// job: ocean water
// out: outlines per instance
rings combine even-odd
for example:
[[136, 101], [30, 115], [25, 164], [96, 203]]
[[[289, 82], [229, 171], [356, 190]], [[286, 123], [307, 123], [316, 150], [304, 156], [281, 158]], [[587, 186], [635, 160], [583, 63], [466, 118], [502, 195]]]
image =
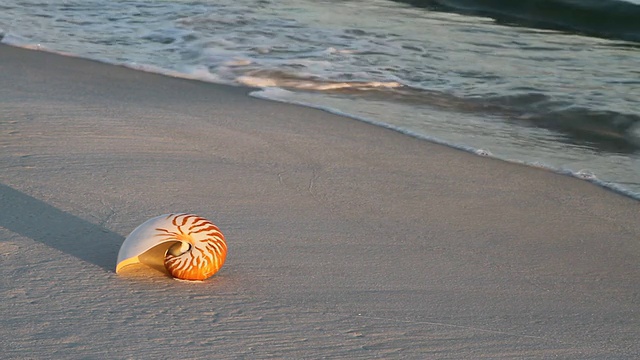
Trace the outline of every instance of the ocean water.
[[0, 1], [0, 41], [7, 44], [33, 48], [124, 65], [143, 70], [219, 83], [259, 87], [254, 96], [317, 107], [488, 156], [545, 167], [591, 181], [640, 199], [640, 0], [525, 0], [518, 2], [503, 0], [281, 0], [225, 0], [175, 1], [145, 0], [40, 0]]

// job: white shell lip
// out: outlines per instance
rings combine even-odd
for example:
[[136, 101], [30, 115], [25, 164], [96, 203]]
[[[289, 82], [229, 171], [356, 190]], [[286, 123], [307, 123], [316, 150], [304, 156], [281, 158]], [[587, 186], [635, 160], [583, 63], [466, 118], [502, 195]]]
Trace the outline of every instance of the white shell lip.
[[169, 218], [175, 214], [165, 214], [149, 219], [134, 229], [126, 238], [120, 248], [117, 259], [116, 273], [120, 273], [125, 266], [141, 263], [161, 271], [167, 273], [163, 263], [164, 255], [170, 246], [176, 243], [180, 243], [180, 241], [174, 240], [162, 240], [155, 236], [157, 233], [156, 229], [162, 226], [168, 222], [170, 222]]

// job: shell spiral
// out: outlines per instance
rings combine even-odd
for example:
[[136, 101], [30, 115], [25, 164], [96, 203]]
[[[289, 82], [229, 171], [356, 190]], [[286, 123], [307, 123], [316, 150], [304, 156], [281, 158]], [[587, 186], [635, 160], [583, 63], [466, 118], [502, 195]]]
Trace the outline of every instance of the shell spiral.
[[179, 214], [172, 217], [173, 228], [157, 228], [158, 236], [170, 240], [177, 240], [189, 243], [189, 247], [183, 244], [175, 244], [167, 251], [164, 261], [165, 266], [171, 275], [177, 278], [187, 280], [203, 280], [215, 274], [222, 266], [226, 258], [227, 248], [226, 242], [218, 227], [206, 219], [192, 214]]
[[218, 227], [205, 218], [192, 214], [181, 213], [163, 215], [149, 220], [138, 227], [126, 238], [120, 250], [116, 272], [118, 272], [127, 265], [140, 262], [149, 264], [161, 262], [168, 273], [176, 278], [186, 280], [204, 280], [215, 274], [224, 264], [227, 253], [227, 246], [224, 236]]

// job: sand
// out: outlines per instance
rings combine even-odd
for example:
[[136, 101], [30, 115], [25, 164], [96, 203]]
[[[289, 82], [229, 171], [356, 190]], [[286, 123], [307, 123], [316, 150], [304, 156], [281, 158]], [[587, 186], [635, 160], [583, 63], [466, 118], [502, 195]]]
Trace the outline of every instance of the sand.
[[[261, 100], [246, 96], [250, 89], [172, 78], [100, 63], [0, 45], [0, 349], [4, 359], [52, 358], [219, 359], [305, 358], [396, 359], [601, 358], [632, 359], [640, 357], [640, 203], [578, 179], [463, 152], [322, 111]], [[170, 212], [193, 212], [213, 220], [225, 234], [230, 250], [225, 266], [213, 278], [201, 283], [178, 282], [151, 270], [116, 276], [114, 269], [119, 246], [130, 231], [147, 218]]]

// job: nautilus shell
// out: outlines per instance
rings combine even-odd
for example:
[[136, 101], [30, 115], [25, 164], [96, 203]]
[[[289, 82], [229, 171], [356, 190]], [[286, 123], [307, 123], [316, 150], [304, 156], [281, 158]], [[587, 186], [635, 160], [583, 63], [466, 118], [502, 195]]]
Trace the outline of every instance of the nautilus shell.
[[193, 214], [179, 213], [181, 214], [166, 214], [148, 220], [134, 229], [124, 241], [119, 251], [116, 268], [116, 273], [121, 273], [122, 269], [129, 265], [141, 263], [157, 269], [165, 270], [173, 277], [184, 280], [204, 280], [216, 273], [224, 264], [227, 252], [227, 245], [223, 235], [217, 226], [206, 219]]

